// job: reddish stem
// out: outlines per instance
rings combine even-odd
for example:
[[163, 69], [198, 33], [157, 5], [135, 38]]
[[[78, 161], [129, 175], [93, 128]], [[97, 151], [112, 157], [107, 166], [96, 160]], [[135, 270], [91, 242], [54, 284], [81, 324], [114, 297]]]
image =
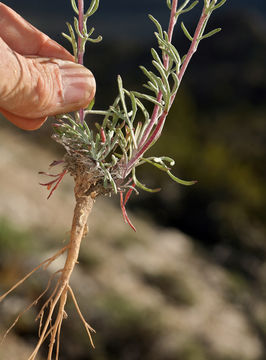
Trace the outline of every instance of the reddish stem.
[[135, 188], [135, 184], [132, 184], [132, 188], [129, 189], [126, 194], [124, 201], [124, 206], [125, 206], [131, 195], [133, 191], [133, 188]]
[[[142, 147], [147, 139], [158, 117], [159, 107], [160, 109], [159, 105], [155, 105], [153, 111], [150, 122], [147, 127], [140, 141], [139, 146], [140, 147]], [[175, 14], [177, 10], [178, 2], [178, 0], [173, 0], [173, 2], [170, 17], [168, 29], [168, 37], [170, 44], [172, 40], [172, 38], [173, 32], [176, 21]], [[163, 59], [165, 69], [167, 69], [169, 65], [169, 56], [170, 55], [166, 54]], [[162, 97], [162, 93], [160, 90], [157, 97], [157, 101], [161, 103]]]
[[201, 16], [193, 36], [193, 40], [192, 41], [189, 49], [185, 59], [178, 74], [178, 78], [181, 83], [181, 81], [188, 65], [193, 55], [196, 51], [198, 46], [199, 41], [198, 40], [202, 30], [209, 16], [205, 11], [205, 6], [204, 6], [202, 11]]
[[[83, 25], [84, 7], [84, 1], [82, 0], [78, 0], [78, 4], [79, 14], [78, 18], [79, 26], [79, 30], [82, 35], [83, 32]], [[79, 64], [83, 64], [83, 60], [84, 52], [83, 53], [81, 46], [82, 40], [79, 36], [78, 39], [78, 59], [77, 59]]]
[[122, 212], [123, 217], [125, 222], [136, 232], [136, 229], [130, 220], [127, 214], [125, 207], [125, 203], [123, 199], [123, 194], [121, 190], [120, 195], [120, 204]]
[[[83, 27], [84, 9], [84, 1], [82, 0], [78, 0], [78, 4], [79, 14], [78, 19], [79, 25], [79, 29], [80, 33], [83, 33]], [[84, 52], [82, 48], [82, 40], [78, 35], [78, 58], [77, 60], [79, 64], [83, 65], [83, 62]], [[84, 121], [84, 109], [80, 109], [79, 111], [80, 121], [82, 125]]]
[[[145, 152], [148, 149], [152, 142], [154, 142], [159, 138], [167, 116], [173, 102], [176, 94], [173, 94], [171, 98], [170, 103], [169, 109], [164, 111], [160, 117], [156, 126], [154, 130], [150, 136], [150, 134], [153, 127], [157, 120], [159, 106], [155, 105], [150, 122], [145, 131], [139, 144], [139, 149], [126, 166], [125, 173], [127, 175], [129, 174], [132, 168], [137, 161]], [[193, 37], [192, 41], [185, 59], [177, 76], [180, 82], [193, 55], [196, 51], [198, 46], [199, 41], [198, 40], [201, 33], [205, 26], [209, 16], [205, 11], [205, 6], [203, 6], [203, 9]], [[173, 31], [176, 21], [175, 16], [178, 0], [173, 0], [173, 4], [170, 19], [168, 31], [169, 40], [171, 43]], [[164, 58], [164, 66], [168, 66], [169, 62], [169, 57], [167, 54]], [[157, 98], [158, 102], [162, 99], [162, 95], [160, 91]]]
[[67, 172], [67, 170], [64, 170], [60, 175], [55, 185], [50, 192], [47, 198], [48, 200], [52, 195], [54, 191], [55, 191], [62, 180], [64, 176]]
[[162, 129], [164, 125], [167, 114], [168, 116], [168, 111], [164, 111], [159, 120], [152, 134], [142, 147], [137, 153], [129, 162], [125, 170], [125, 176], [127, 176], [130, 172], [136, 161], [144, 154], [151, 144], [151, 143], [156, 141], [159, 137], [161, 134]]
[[[173, 0], [172, 7], [171, 11], [169, 24], [168, 29], [168, 39], [171, 44], [172, 41], [173, 32], [177, 19], [175, 16], [177, 9], [178, 4], [178, 0]], [[169, 56], [167, 53], [164, 57], [164, 67], [167, 69], [169, 65]]]

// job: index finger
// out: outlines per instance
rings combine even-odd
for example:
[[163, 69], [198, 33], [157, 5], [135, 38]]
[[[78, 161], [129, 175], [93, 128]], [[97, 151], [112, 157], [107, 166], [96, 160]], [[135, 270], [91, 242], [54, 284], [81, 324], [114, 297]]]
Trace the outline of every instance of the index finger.
[[43, 57], [52, 57], [70, 61], [74, 61], [74, 57], [63, 47], [51, 39], [46, 35], [33, 26], [13, 10], [7, 6], [0, 2], [0, 36], [11, 49], [22, 55], [35, 55]]

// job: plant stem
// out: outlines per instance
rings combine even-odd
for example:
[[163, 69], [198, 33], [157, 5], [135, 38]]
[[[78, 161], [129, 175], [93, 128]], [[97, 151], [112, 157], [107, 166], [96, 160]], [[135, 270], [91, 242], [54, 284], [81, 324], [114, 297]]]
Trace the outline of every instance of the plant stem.
[[[169, 108], [162, 113], [154, 130], [150, 136], [150, 134], [153, 127], [157, 120], [159, 109], [159, 105], [155, 105], [150, 122], [141, 139], [139, 145], [138, 149], [136, 153], [131, 159], [127, 165], [125, 170], [125, 174], [129, 174], [132, 168], [137, 161], [145, 152], [150, 146], [153, 143], [159, 138], [167, 116], [176, 95], [176, 93], [171, 96]], [[181, 82], [187, 67], [193, 55], [196, 51], [200, 40], [200, 37], [206, 25], [210, 15], [209, 13], [206, 13], [206, 8], [204, 4], [203, 9], [194, 34], [192, 41], [185, 59], [178, 74], [179, 83]], [[170, 18], [168, 30], [168, 35], [170, 43], [172, 39], [173, 30], [176, 22], [175, 14], [177, 8], [178, 0], [173, 0], [172, 8]], [[169, 57], [167, 54], [164, 58], [164, 65], [167, 70], [169, 61]], [[162, 99], [162, 94], [160, 91], [156, 100], [160, 102]]]
[[[178, 2], [178, 0], [173, 0], [172, 7], [171, 11], [169, 24], [168, 29], [168, 39], [170, 43], [172, 42], [172, 38], [173, 32], [177, 19], [175, 15], [177, 10]], [[164, 66], [167, 70], [169, 63], [169, 56], [167, 53], [164, 57]]]
[[[158, 117], [158, 113], [160, 108], [159, 105], [155, 105], [153, 111], [150, 122], [149, 123], [141, 139], [138, 147], [141, 148], [145, 143]], [[168, 36], [169, 42], [171, 42], [174, 28], [176, 21], [175, 16], [177, 9], [178, 4], [178, 0], [173, 0], [172, 6], [169, 23], [168, 30]], [[170, 55], [166, 54], [163, 59], [165, 69], [168, 69], [169, 63], [169, 56]], [[160, 102], [162, 101], [162, 93], [160, 90], [157, 97], [157, 101]]]
[[152, 143], [156, 141], [159, 137], [160, 135], [165, 122], [165, 120], [168, 114], [168, 111], [164, 111], [162, 115], [161, 115], [157, 125], [156, 126], [152, 134], [148, 140], [149, 141], [145, 142], [141, 149], [139, 150], [137, 154], [133, 157], [132, 158], [127, 165], [125, 172], [126, 176], [130, 173], [133, 167], [136, 162], [148, 149]]
[[178, 74], [177, 75], [180, 82], [181, 82], [184, 74], [191, 59], [193, 55], [196, 51], [199, 43], [200, 34], [201, 34], [203, 29], [206, 25], [207, 22], [210, 15], [206, 13], [205, 4], [204, 6], [198, 24], [194, 33], [193, 39], [185, 59]]
[[[81, 34], [83, 33], [84, 7], [84, 0], [78, 0], [78, 4], [79, 14], [78, 18], [79, 26], [79, 30]], [[79, 36], [78, 39], [78, 63], [82, 65], [83, 65], [84, 50], [83, 49], [82, 43], [83, 39]], [[84, 120], [84, 109], [80, 109], [79, 112], [80, 119], [80, 123], [83, 124]]]
[[[84, 1], [82, 0], [78, 0], [78, 4], [79, 14], [78, 18], [79, 26], [79, 30], [82, 35], [83, 32], [83, 26], [84, 8]], [[84, 52], [82, 48], [82, 41], [81, 37], [78, 37], [78, 63], [83, 65], [83, 60]]]

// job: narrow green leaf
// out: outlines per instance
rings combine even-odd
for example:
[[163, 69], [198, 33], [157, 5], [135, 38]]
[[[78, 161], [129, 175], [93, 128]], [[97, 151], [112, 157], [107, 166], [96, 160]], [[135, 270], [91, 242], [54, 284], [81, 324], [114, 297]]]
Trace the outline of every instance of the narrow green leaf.
[[187, 55], [188, 54], [186, 54], [182, 57], [181, 62], [182, 65], [185, 60]]
[[212, 8], [213, 11], [219, 8], [225, 4], [227, 0], [221, 0], [220, 3], [217, 4], [217, 5]]
[[154, 60], [153, 59], [152, 63], [157, 70], [160, 74], [163, 82], [165, 86], [167, 93], [170, 93], [170, 88], [168, 80], [166, 73], [166, 69]]
[[155, 86], [152, 82], [148, 81], [148, 84], [143, 84], [143, 88], [144, 87], [149, 90], [155, 93], [156, 97], [157, 96], [159, 91], [158, 87]]
[[148, 158], [141, 158], [142, 161], [143, 159], [143, 161], [148, 163], [154, 166], [162, 171], [166, 171], [166, 172], [170, 170], [164, 163], [163, 165], [163, 162], [158, 163], [158, 162], [153, 161]]
[[140, 68], [146, 77], [148, 77], [148, 80], [149, 78], [151, 82], [156, 86], [157, 84], [156, 75], [152, 73], [153, 72], [147, 70], [144, 66], [140, 66]]
[[138, 140], [141, 130], [142, 126], [142, 123], [140, 122], [138, 122], [135, 132], [136, 140]]
[[85, 36], [83, 37], [85, 38], [81, 39], [81, 45], [80, 45], [82, 53], [86, 52], [85, 51], [85, 47], [87, 40]]
[[128, 163], [128, 156], [124, 145], [122, 143], [122, 147], [120, 142], [118, 138], [118, 142], [121, 150], [123, 154], [122, 159], [121, 157], [122, 161], [125, 161], [123, 162]]
[[145, 119], [145, 122], [148, 122], [150, 117], [149, 113], [146, 109], [145, 107], [139, 99], [136, 99], [137, 106], [139, 107], [143, 114]]
[[153, 103], [155, 103], [155, 104], [160, 106], [160, 107], [164, 106], [159, 102], [158, 103], [157, 99], [149, 95], [145, 94], [144, 94], [137, 92], [133, 91], [135, 92], [133, 92], [136, 97], [142, 98]]
[[75, 13], [78, 15], [79, 13], [78, 6], [77, 8], [76, 1], [75, 0], [71, 0], [72, 7]]
[[83, 123], [83, 125], [89, 138], [91, 138], [91, 132], [85, 120]]
[[92, 0], [90, 5], [87, 11], [84, 15], [85, 19], [86, 18], [93, 15], [97, 10], [99, 6], [99, 0]]
[[129, 94], [131, 100], [132, 110], [131, 120], [132, 124], [134, 122], [137, 111], [138, 110], [137, 107], [136, 99], [133, 93], [131, 91]]
[[163, 32], [162, 28], [160, 24], [153, 16], [149, 14], [150, 15], [148, 15], [150, 19], [155, 25], [159, 33], [160, 37], [163, 37]]
[[126, 105], [124, 92], [122, 79], [120, 75], [118, 75], [117, 79], [118, 83], [118, 87], [121, 101], [125, 116], [127, 119], [128, 121], [129, 119], [128, 120], [128, 115], [127, 106]]
[[177, 50], [173, 44], [169, 43], [169, 48], [171, 52], [173, 58], [175, 62], [175, 63], [179, 65], [181, 61], [180, 55], [179, 54]]
[[103, 38], [100, 34], [98, 37], [94, 39], [92, 38], [88, 38], [87, 40], [93, 43], [98, 43], [102, 41]]
[[112, 164], [111, 166], [115, 166], [117, 163], [118, 159], [113, 153], [111, 157], [112, 159], [111, 165]]
[[98, 150], [100, 149], [98, 149], [100, 144], [101, 138], [100, 139], [100, 135], [101, 134], [97, 133], [95, 139], [95, 152], [97, 156], [98, 154]]
[[125, 121], [127, 120], [124, 114], [124, 113], [121, 112], [120, 109], [116, 109], [115, 107], [111, 106], [110, 105], [110, 110], [115, 114], [112, 114], [112, 116], [115, 115], [120, 119], [124, 120]]
[[155, 33], [155, 35], [158, 41], [158, 44], [160, 48], [163, 52], [167, 52], [168, 55], [178, 64], [180, 61], [180, 57], [178, 52], [176, 48], [171, 43], [166, 41], [160, 37], [158, 33]]
[[151, 157], [148, 159], [152, 159], [156, 162], [162, 162], [166, 161], [169, 162], [170, 166], [174, 166], [175, 164], [175, 163], [174, 159], [171, 158], [167, 156], [162, 156], [160, 157]]
[[109, 155], [109, 154], [118, 144], [119, 135], [118, 137], [117, 133], [112, 139], [108, 141], [104, 144], [103, 148], [107, 148], [105, 147], [108, 146], [108, 151], [105, 150], [101, 152], [101, 156], [104, 152], [105, 158]]
[[117, 193], [117, 187], [115, 182], [113, 178], [111, 177], [110, 181], [112, 186], [115, 193], [116, 195]]
[[171, 91], [172, 96], [178, 89], [180, 84], [180, 82], [177, 75], [176, 76], [176, 72], [172, 71], [171, 74], [172, 77], [174, 81], [174, 85]]
[[219, 28], [216, 28], [218, 29], [215, 29], [202, 36], [201, 36], [200, 40], [205, 39], [212, 36], [217, 33], [221, 31], [223, 29]]
[[183, 22], [181, 22], [181, 27], [185, 36], [192, 42], [193, 41], [193, 37], [191, 36], [189, 32], [185, 26]]
[[86, 34], [86, 38], [88, 38], [92, 35], [95, 30], [95, 29], [96, 28], [92, 27], [89, 32], [89, 33], [86, 32], [85, 36]]
[[113, 130], [109, 130], [108, 132], [107, 130], [106, 136], [107, 142], [111, 142], [112, 139], [115, 132]]
[[169, 162], [170, 166], [174, 166], [175, 164], [175, 160], [169, 157], [165, 156], [164, 156], [160, 158], [164, 161], [165, 161]]
[[117, 135], [119, 136], [119, 140], [123, 141], [122, 142], [123, 147], [126, 147], [127, 146], [127, 142], [125, 138], [123, 133], [119, 127], [116, 131]]
[[93, 98], [92, 101], [91, 101], [86, 109], [87, 110], [92, 110], [93, 107], [95, 103], [95, 98]]
[[[179, 55], [177, 51], [173, 45], [173, 49], [169, 46], [170, 47], [166, 49], [165, 47], [162, 49], [161, 49], [164, 54], [169, 56], [169, 64], [170, 64], [168, 69], [169, 69], [168, 71], [173, 68], [173, 63], [175, 63], [179, 68], [181, 60]], [[175, 50], [176, 52], [173, 51]]]
[[135, 168], [133, 168], [132, 171], [132, 177], [133, 181], [137, 187], [138, 187], [145, 191], [153, 193], [157, 192], [161, 190], [161, 188], [151, 189], [147, 187], [143, 184], [137, 180], [135, 173]]
[[183, 10], [190, 1], [191, 0], [185, 0], [183, 4], [178, 8], [175, 14], [175, 19], [176, 21], [178, 17], [181, 13], [182, 15], [182, 12]]
[[164, 37], [164, 39], [168, 44], [169, 42], [168, 33], [165, 31], [163, 33]]
[[197, 40], [198, 40], [198, 44], [201, 39], [204, 33], [209, 19], [209, 15], [208, 15], [203, 23], [200, 33]]
[[[108, 177], [105, 173], [103, 184], [103, 185], [105, 189], [108, 187]], [[100, 167], [103, 168], [103, 166]]]
[[106, 169], [104, 170], [109, 180], [109, 181], [112, 186], [115, 193], [116, 195], [117, 193], [117, 188], [116, 184], [109, 171], [107, 170], [109, 169]]
[[74, 129], [78, 126], [80, 125], [74, 121], [70, 116], [68, 119], [71, 124], [72, 124]]
[[147, 83], [148, 87], [149, 85], [152, 90], [153, 88], [153, 90], [156, 94], [157, 95], [159, 91], [159, 88], [157, 83], [155, 84], [150, 81], [148, 81]]
[[95, 143], [96, 142], [92, 141], [90, 143], [90, 152], [91, 156], [95, 161], [97, 154], [96, 156], [95, 147]]
[[102, 128], [102, 126], [97, 122], [94, 123], [94, 124], [98, 131], [100, 132]]
[[173, 175], [170, 171], [171, 170], [167, 171], [167, 174], [176, 182], [182, 185], [189, 186], [193, 185], [197, 183], [197, 181], [186, 181], [179, 178]]
[[68, 21], [66, 24], [67, 26], [72, 40], [71, 40], [73, 51], [73, 56], [74, 54], [76, 61], [77, 59], [77, 43], [75, 34], [74, 30], [72, 26]]
[[118, 85], [120, 97], [122, 105], [125, 115], [126, 120], [129, 127], [129, 129], [131, 136], [135, 149], [137, 148], [136, 140], [134, 134], [133, 127], [132, 129], [132, 124], [129, 118], [128, 112], [125, 100], [125, 96], [123, 86], [122, 79], [120, 75], [119, 74], [117, 79], [118, 81]]
[[[162, 110], [165, 106], [168, 109], [169, 104], [170, 100], [171, 93], [170, 86], [166, 77], [166, 75], [164, 78], [162, 74], [163, 80], [161, 77], [157, 76], [156, 77], [156, 81], [159, 88], [162, 93], [163, 97], [164, 103], [162, 101], [161, 106]], [[157, 99], [156, 101], [158, 102]]]
[[74, 17], [74, 27], [76, 32], [79, 38], [80, 37], [82, 39], [84, 39], [84, 35], [80, 32], [79, 27], [79, 22], [77, 18], [78, 17]]
[[102, 110], [85, 110], [85, 114], [87, 115], [88, 114], [101, 115], [106, 116], [107, 114], [107, 116], [111, 115], [110, 111]]
[[166, 42], [162, 36], [160, 36], [160, 34], [156, 32], [154, 33], [158, 41], [159, 47], [165, 49], [163, 48], [168, 49], [169, 47], [169, 43]]
[[149, 71], [143, 66], [139, 66], [139, 67], [142, 71], [144, 74], [145, 75], [150, 79], [152, 79], [150, 72], [151, 71]]
[[198, 0], [195, 1], [189, 6], [181, 11], [180, 14], [183, 14], [192, 10], [199, 2]]
[[121, 159], [123, 155], [122, 154], [114, 153], [114, 155], [120, 159]]
[[[159, 76], [156, 77], [157, 83], [158, 85], [161, 92], [162, 92], [163, 96], [164, 99], [168, 99], [167, 98], [169, 94], [168, 94], [165, 86], [162, 80]], [[163, 105], [162, 103], [162, 107], [163, 109]]]
[[163, 67], [163, 64], [161, 59], [159, 55], [154, 48], [151, 48], [151, 53], [155, 61], [160, 64], [161, 67]]
[[62, 32], [63, 33], [61, 33], [63, 37], [65, 37], [72, 45], [72, 40], [71, 36], [68, 35]]
[[170, 11], [172, 9], [172, 5], [171, 0], [166, 0], [167, 5]]

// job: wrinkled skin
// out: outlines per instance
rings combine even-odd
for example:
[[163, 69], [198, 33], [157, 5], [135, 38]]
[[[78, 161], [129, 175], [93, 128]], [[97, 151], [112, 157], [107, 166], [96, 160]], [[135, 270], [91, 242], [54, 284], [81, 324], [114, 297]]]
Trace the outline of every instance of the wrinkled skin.
[[10, 8], [0, 2], [0, 111], [7, 119], [20, 128], [27, 130], [34, 130], [39, 128], [44, 122], [48, 116], [77, 110], [86, 107], [94, 97], [96, 85], [92, 73], [84, 67], [75, 63], [72, 55], [66, 50], [46, 35], [35, 28]]

